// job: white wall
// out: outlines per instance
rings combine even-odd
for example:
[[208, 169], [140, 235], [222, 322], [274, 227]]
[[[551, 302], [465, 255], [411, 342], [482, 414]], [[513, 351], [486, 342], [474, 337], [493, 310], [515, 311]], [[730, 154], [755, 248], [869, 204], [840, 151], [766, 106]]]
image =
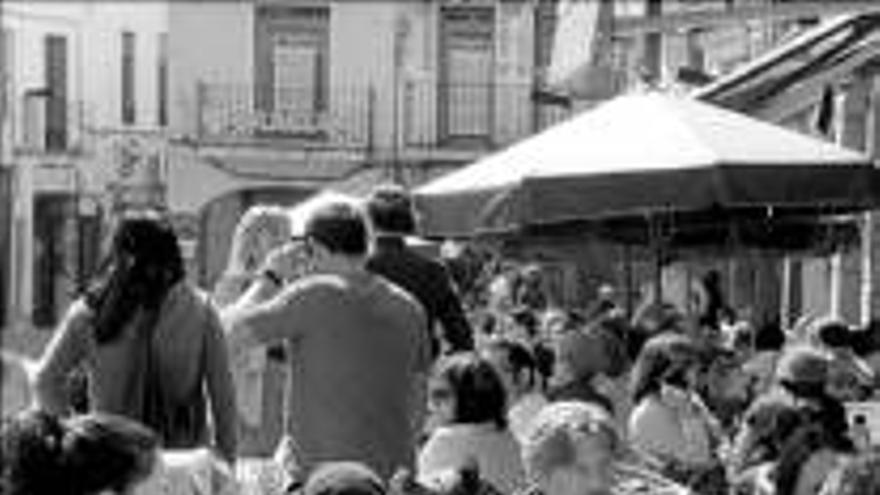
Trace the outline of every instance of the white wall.
[[85, 38], [88, 49], [84, 55], [85, 73], [84, 77], [85, 89], [84, 98], [88, 103], [93, 122], [100, 127], [115, 129], [121, 127], [121, 73], [122, 31], [132, 31], [135, 35], [135, 63], [136, 115], [135, 128], [149, 128], [157, 125], [158, 105], [157, 91], [159, 34], [168, 30], [167, 6], [162, 2], [104, 2], [90, 3], [85, 8], [87, 15]]
[[[1, 2], [3, 26], [12, 30], [12, 73], [9, 87], [14, 99], [11, 118], [13, 139], [20, 142], [22, 135], [22, 96], [26, 90], [44, 87], [44, 37], [49, 34], [66, 35], [68, 50], [68, 82], [69, 120], [84, 123], [85, 130], [76, 124], [70, 130], [71, 145], [83, 141], [85, 155], [66, 162], [75, 165], [82, 174], [84, 192], [103, 193], [109, 180], [115, 177], [115, 168], [111, 160], [96, 152], [100, 140], [110, 131], [119, 131], [121, 124], [119, 105], [121, 89], [120, 74], [121, 31], [128, 30], [135, 32], [137, 40], [136, 67], [137, 126], [153, 127], [156, 123], [156, 50], [159, 32], [167, 30], [166, 4], [159, 2], [27, 2], [18, 0]], [[33, 295], [33, 196], [53, 184], [40, 183], [48, 174], [36, 172], [43, 164], [65, 163], [64, 158], [49, 158], [35, 155], [28, 157], [13, 157], [15, 169], [13, 216], [13, 245], [11, 255], [14, 269], [10, 313], [11, 318], [25, 318], [30, 314]], [[71, 189], [75, 181], [71, 178], [66, 184]]]
[[83, 5], [72, 3], [6, 2], [0, 5], [3, 9], [2, 22], [4, 27], [12, 30], [12, 52], [10, 88], [14, 104], [11, 110], [11, 134], [14, 142], [21, 142], [23, 129], [21, 123], [23, 109], [22, 96], [28, 90], [41, 88], [45, 86], [44, 63], [44, 38], [51, 33], [67, 37], [68, 55], [68, 83], [67, 92], [69, 101], [82, 100], [83, 80], [82, 62], [84, 37], [82, 33], [85, 22]]
[[254, 75], [253, 65], [254, 43], [254, 2], [170, 2], [168, 6], [170, 69], [170, 90], [171, 107], [169, 112], [171, 128], [175, 133], [191, 133], [195, 131], [196, 119], [196, 86], [198, 82], [230, 84], [248, 88], [252, 83]]
[[375, 101], [374, 116], [376, 147], [387, 148], [392, 144], [394, 79], [394, 68], [393, 64], [395, 27], [398, 12], [405, 7], [406, 2], [383, 1], [364, 1], [360, 2], [334, 2], [331, 7], [330, 18], [330, 78], [331, 88], [335, 87], [344, 92], [349, 88], [358, 86], [375, 89]]

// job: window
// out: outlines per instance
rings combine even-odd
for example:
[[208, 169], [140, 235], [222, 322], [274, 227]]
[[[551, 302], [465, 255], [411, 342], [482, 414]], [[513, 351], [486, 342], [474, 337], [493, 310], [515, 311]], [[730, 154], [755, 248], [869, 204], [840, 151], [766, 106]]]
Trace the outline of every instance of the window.
[[68, 137], [67, 114], [68, 105], [67, 98], [67, 65], [68, 61], [67, 40], [65, 36], [52, 34], [45, 37], [45, 57], [44, 86], [46, 90], [45, 119], [45, 146], [47, 151], [57, 151], [64, 150], [67, 146]]
[[157, 124], [161, 127], [167, 126], [168, 120], [168, 38], [167, 33], [160, 33], [158, 39], [157, 72]]
[[535, 22], [534, 35], [534, 65], [537, 77], [542, 83], [546, 75], [546, 70], [551, 65], [554, 38], [557, 21], [557, 0], [539, 0], [535, 13], [534, 22]]
[[122, 32], [121, 71], [121, 119], [123, 124], [134, 124], [136, 120], [135, 71], [135, 60], [136, 40], [134, 32]]
[[3, 28], [0, 32], [0, 147], [4, 143], [2, 133], [7, 128], [6, 121], [11, 118], [13, 94], [11, 90], [14, 62], [13, 56], [14, 52], [14, 37], [13, 30], [8, 28]]
[[256, 33], [256, 77], [257, 83], [256, 92], [258, 108], [267, 118], [262, 119], [264, 130], [296, 134], [315, 132], [328, 103], [329, 55], [329, 9], [321, 7], [264, 7], [258, 11], [258, 23]]
[[489, 138], [492, 120], [493, 79], [494, 65], [494, 9], [490, 7], [452, 7], [441, 10], [440, 79], [440, 127], [444, 139], [459, 138], [483, 140]]

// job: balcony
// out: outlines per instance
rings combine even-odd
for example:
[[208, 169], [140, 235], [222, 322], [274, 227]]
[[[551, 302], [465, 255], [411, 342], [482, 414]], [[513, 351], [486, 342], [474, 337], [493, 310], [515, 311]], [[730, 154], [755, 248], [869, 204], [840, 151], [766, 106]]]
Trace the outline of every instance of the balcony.
[[291, 146], [298, 148], [367, 150], [372, 146], [372, 122], [374, 99], [372, 91], [366, 86], [336, 86], [319, 90], [314, 87], [290, 87], [276, 88], [269, 92], [252, 85], [199, 83], [197, 93], [198, 137], [201, 142], [213, 144], [253, 144]]
[[52, 100], [39, 94], [26, 94], [21, 99], [18, 105], [13, 105], [8, 123], [13, 145], [13, 153], [20, 155], [78, 155], [83, 153], [86, 145], [88, 114], [85, 103], [78, 101]]
[[569, 117], [573, 112], [564, 106], [542, 104], [533, 100], [533, 85], [529, 83], [502, 83], [480, 84], [459, 83], [439, 84], [435, 81], [407, 81], [404, 86], [402, 101], [403, 135], [401, 140], [403, 148], [410, 150], [430, 149], [435, 150], [486, 152], [502, 148], [538, 132]]

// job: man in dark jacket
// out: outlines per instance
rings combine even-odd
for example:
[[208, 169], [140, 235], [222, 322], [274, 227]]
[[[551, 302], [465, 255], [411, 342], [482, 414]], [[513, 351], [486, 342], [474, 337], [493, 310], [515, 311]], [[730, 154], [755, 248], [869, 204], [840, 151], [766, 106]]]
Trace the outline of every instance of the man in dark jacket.
[[[473, 349], [473, 338], [470, 326], [464, 314], [460, 300], [449, 275], [444, 266], [415, 252], [405, 245], [405, 236], [415, 234], [416, 224], [411, 197], [404, 189], [398, 186], [388, 185], [377, 187], [367, 201], [366, 209], [374, 231], [373, 250], [367, 261], [367, 269], [384, 277], [413, 294], [424, 307], [428, 315], [431, 332], [432, 349], [435, 356], [442, 351], [451, 352]], [[435, 326], [438, 321], [442, 327], [441, 340], [436, 336]]]

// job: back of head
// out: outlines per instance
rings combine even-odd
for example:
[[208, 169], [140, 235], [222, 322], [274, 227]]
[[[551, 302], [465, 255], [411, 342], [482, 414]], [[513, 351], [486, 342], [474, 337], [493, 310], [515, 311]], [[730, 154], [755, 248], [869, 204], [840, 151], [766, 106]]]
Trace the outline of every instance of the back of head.
[[38, 411], [31, 411], [14, 417], [5, 419], [0, 434], [0, 489], [0, 493], [8, 495], [50, 495], [67, 493], [62, 458], [62, 441], [64, 437], [64, 430], [59, 420], [54, 416]]
[[639, 354], [633, 367], [631, 378], [631, 391], [634, 402], [638, 402], [650, 394], [659, 391], [661, 383], [667, 383], [678, 385], [683, 385], [682, 381], [686, 372], [692, 367], [699, 363], [699, 349], [693, 340], [686, 336], [672, 333], [663, 333], [649, 339], [645, 344]]
[[140, 216], [122, 219], [113, 235], [111, 249], [103, 271], [86, 295], [86, 301], [96, 313], [95, 332], [98, 342], [103, 343], [115, 339], [138, 308], [157, 309], [171, 288], [185, 277], [184, 265], [176, 235], [170, 224], [154, 216]]
[[811, 337], [821, 344], [831, 348], [842, 348], [850, 346], [850, 330], [847, 324], [841, 320], [830, 318], [824, 318], [814, 322], [809, 330]]
[[3, 425], [0, 469], [2, 476], [0, 493], [15, 495], [88, 495], [108, 490], [121, 493], [151, 472], [155, 461], [158, 443], [151, 432], [129, 420], [103, 415], [82, 416], [63, 421], [48, 413], [32, 410], [9, 420]]
[[806, 396], [819, 395], [824, 391], [828, 377], [830, 361], [825, 354], [810, 346], [799, 345], [785, 350], [778, 360], [775, 374], [777, 381], [796, 395], [802, 395]]
[[366, 223], [360, 211], [352, 205], [344, 202], [334, 202], [321, 207], [315, 211], [306, 223], [305, 230], [305, 236], [323, 246], [332, 254], [354, 257], [365, 256], [368, 245], [368, 237]]
[[403, 187], [396, 185], [382, 185], [372, 191], [366, 203], [366, 209], [373, 228], [381, 233], [404, 236], [414, 234], [416, 230], [416, 221], [411, 196]]
[[470, 424], [493, 423], [500, 428], [507, 428], [506, 406], [507, 397], [502, 378], [491, 363], [474, 352], [460, 352], [442, 358], [436, 365], [435, 376], [449, 384], [453, 397], [453, 422], [460, 424]]
[[157, 457], [159, 444], [157, 438], [150, 430], [138, 423], [122, 417], [97, 413], [74, 417], [64, 422], [67, 432], [64, 443], [65, 451], [65, 466], [73, 478], [72, 485], [79, 487], [78, 492], [89, 493], [110, 489], [121, 493], [151, 472]]
[[545, 406], [535, 418], [529, 436], [523, 446], [523, 458], [526, 469], [533, 481], [548, 477], [555, 469], [577, 465], [576, 436], [583, 435], [599, 438], [610, 454], [616, 453], [619, 440], [611, 416], [602, 408], [596, 405], [578, 401], [560, 401]]
[[786, 340], [785, 334], [778, 321], [772, 321], [760, 326], [757, 330], [755, 334], [754, 346], [756, 351], [778, 351], [782, 349]]
[[354, 462], [332, 462], [317, 467], [309, 476], [303, 489], [303, 495], [385, 495], [387, 491], [385, 484], [378, 475], [365, 465]]

